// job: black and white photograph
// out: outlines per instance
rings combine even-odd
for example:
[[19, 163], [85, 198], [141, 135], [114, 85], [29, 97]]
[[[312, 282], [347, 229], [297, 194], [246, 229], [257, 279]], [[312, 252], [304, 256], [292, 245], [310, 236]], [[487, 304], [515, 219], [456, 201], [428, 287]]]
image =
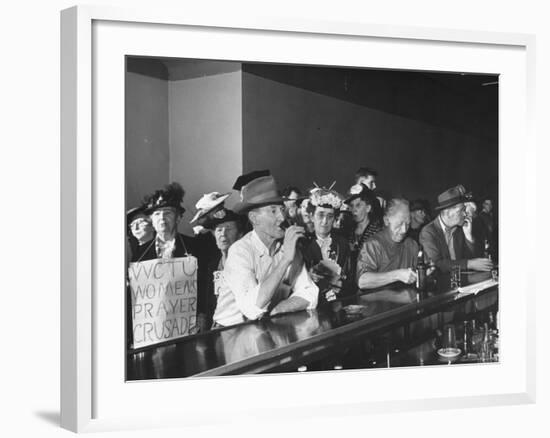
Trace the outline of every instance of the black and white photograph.
[[338, 66], [297, 65], [214, 60], [127, 56], [125, 76], [125, 163], [127, 251], [126, 336], [126, 380], [140, 380], [270, 373], [342, 372], [347, 370], [456, 365], [485, 366], [499, 362], [498, 242], [499, 144], [499, 76], [492, 74], [376, 69]]

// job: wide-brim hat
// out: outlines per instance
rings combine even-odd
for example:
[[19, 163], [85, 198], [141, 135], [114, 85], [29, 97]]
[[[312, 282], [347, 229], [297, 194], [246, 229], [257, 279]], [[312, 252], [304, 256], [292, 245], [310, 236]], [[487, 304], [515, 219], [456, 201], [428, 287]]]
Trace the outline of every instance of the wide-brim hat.
[[210, 213], [215, 211], [221, 209], [225, 200], [232, 194], [230, 193], [221, 194], [217, 192], [213, 192], [208, 194], [203, 195], [195, 205], [197, 211], [195, 215], [190, 222], [192, 224]]
[[458, 185], [443, 192], [438, 196], [437, 200], [438, 204], [435, 209], [439, 211], [449, 208], [457, 204], [467, 202], [472, 200], [472, 196], [470, 192], [466, 192], [466, 190], [463, 185]]
[[229, 209], [223, 208], [217, 210], [202, 217], [197, 223], [206, 229], [213, 230], [219, 225], [226, 222], [235, 222], [239, 223], [243, 220], [242, 216]]
[[344, 203], [349, 205], [352, 201], [358, 198], [363, 199], [366, 203], [372, 204], [376, 198], [373, 191], [364, 184], [360, 183], [355, 185], [351, 187], [348, 193], [348, 197], [344, 201]]
[[143, 206], [138, 206], [140, 207], [136, 207], [129, 209], [126, 213], [126, 218], [127, 224], [130, 224], [137, 216], [141, 215], [148, 216], [146, 212], [145, 211], [145, 207]]
[[181, 206], [185, 192], [179, 183], [174, 182], [146, 197], [144, 203], [145, 213], [150, 214], [161, 208], [166, 208], [170, 207], [175, 209], [179, 214], [183, 214], [185, 210], [182, 205]]
[[256, 178], [241, 187], [240, 192], [241, 199], [233, 208], [234, 212], [238, 214], [243, 214], [252, 209], [268, 205], [283, 205], [283, 199], [279, 194], [275, 180], [271, 175], [267, 175]]

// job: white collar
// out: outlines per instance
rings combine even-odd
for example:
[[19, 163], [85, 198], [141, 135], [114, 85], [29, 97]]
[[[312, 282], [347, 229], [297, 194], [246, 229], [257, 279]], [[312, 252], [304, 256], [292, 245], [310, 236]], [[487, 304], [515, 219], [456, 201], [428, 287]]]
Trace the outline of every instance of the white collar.
[[[257, 234], [255, 230], [253, 230], [249, 233], [251, 234], [250, 239], [250, 241], [254, 247], [260, 254], [260, 255], [264, 255], [265, 254], [270, 255], [269, 249], [260, 238], [258, 234]], [[276, 247], [276, 252], [275, 250], [274, 256], [277, 252], [278, 247]], [[282, 246], [282, 245], [276, 242], [275, 245], [277, 245]]]

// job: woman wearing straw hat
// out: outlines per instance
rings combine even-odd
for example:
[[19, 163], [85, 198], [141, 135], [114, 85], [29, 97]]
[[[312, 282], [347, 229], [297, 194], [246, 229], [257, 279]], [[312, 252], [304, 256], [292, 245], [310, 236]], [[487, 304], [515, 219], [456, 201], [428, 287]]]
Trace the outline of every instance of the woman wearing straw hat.
[[197, 321], [200, 331], [208, 330], [213, 324], [213, 320], [224, 321], [226, 310], [228, 306], [228, 294], [224, 292], [227, 287], [223, 277], [223, 272], [229, 249], [243, 234], [244, 224], [243, 217], [226, 208], [223, 203], [231, 195], [214, 192], [203, 196], [196, 204], [197, 212], [191, 223], [210, 231], [214, 237], [216, 245], [216, 250], [210, 254], [208, 258], [204, 260], [205, 265], [204, 276], [198, 295], [197, 307], [198, 311]]

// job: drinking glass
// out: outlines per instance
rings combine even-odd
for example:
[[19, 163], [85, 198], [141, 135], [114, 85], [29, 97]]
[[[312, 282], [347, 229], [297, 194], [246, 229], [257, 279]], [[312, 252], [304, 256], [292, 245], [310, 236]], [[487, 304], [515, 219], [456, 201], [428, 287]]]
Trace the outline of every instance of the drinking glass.
[[443, 345], [442, 345], [444, 349], [452, 349], [457, 348], [455, 326], [452, 324], [448, 324], [444, 326], [443, 341]]
[[451, 289], [455, 289], [460, 287], [461, 285], [461, 269], [460, 265], [454, 265], [451, 267], [450, 276], [450, 285]]

